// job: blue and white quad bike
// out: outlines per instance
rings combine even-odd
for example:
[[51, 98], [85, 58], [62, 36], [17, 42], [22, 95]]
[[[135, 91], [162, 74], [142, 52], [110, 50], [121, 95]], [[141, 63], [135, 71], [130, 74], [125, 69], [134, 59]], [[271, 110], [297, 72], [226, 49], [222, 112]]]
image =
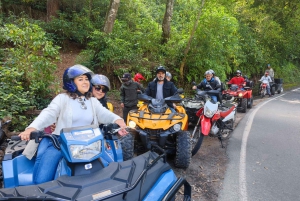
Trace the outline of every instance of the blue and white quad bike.
[[[101, 130], [97, 127], [90, 126], [62, 129], [61, 134], [61, 144], [53, 141], [57, 148], [61, 150], [63, 157], [58, 166], [56, 172], [55, 179], [45, 183], [34, 185], [32, 179], [32, 172], [35, 159], [28, 160], [22, 153], [27, 143], [28, 142], [14, 139], [9, 141], [2, 164], [3, 168], [3, 176], [4, 188], [0, 189], [0, 200], [74, 200], [83, 201], [87, 200], [132, 201], [144, 201], [175, 200], [175, 194], [183, 184], [184, 186], [184, 200], [189, 201], [191, 198], [191, 188], [187, 181], [183, 178], [177, 178], [169, 165], [166, 161], [165, 154], [159, 155], [153, 151], [149, 151], [132, 159], [123, 162], [121, 143], [116, 135], [118, 130], [114, 124], [107, 125]], [[48, 136], [42, 132], [31, 132], [31, 139], [40, 140], [38, 139]]]

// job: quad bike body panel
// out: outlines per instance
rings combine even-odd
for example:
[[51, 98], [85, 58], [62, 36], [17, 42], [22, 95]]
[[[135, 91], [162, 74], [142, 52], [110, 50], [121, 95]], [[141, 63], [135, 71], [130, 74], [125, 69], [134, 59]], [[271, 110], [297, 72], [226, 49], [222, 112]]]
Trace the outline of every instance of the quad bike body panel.
[[[186, 198], [190, 201], [191, 195], [191, 188], [187, 181], [183, 178], [177, 178], [173, 171], [165, 159], [165, 153], [159, 155], [151, 151], [145, 153], [137, 157], [123, 161], [121, 144], [115, 134], [117, 129], [112, 128], [104, 137], [97, 127], [90, 128], [84, 127], [71, 128], [63, 130], [61, 147], [63, 158], [57, 167], [55, 179], [51, 181], [35, 185], [32, 181], [32, 170], [35, 161], [27, 159], [22, 153], [27, 144], [26, 141], [18, 140], [18, 136], [13, 140], [8, 141], [8, 146], [6, 150], [3, 162], [2, 161], [5, 188], [0, 189], [0, 199], [7, 200], [76, 200], [80, 201], [97, 200], [107, 200], [111, 201], [124, 200], [141, 200], [145, 201], [160, 200], [174, 200], [176, 192], [184, 185]], [[38, 135], [38, 139], [45, 135]], [[79, 145], [79, 150], [74, 152]], [[43, 132], [36, 132], [39, 134]]]
[[[163, 99], [164, 100], [154, 99], [144, 94], [139, 95], [139, 100], [143, 100], [144, 104], [137, 110], [131, 110], [128, 115], [127, 120], [129, 125], [134, 123], [135, 127], [134, 129], [138, 137], [135, 143], [141, 144], [146, 150], [150, 149], [152, 145], [157, 145], [163, 149], [169, 154], [174, 154], [178, 156], [182, 157], [181, 160], [186, 160], [184, 166], [188, 166], [190, 162], [191, 153], [190, 142], [190, 135], [188, 131], [188, 117], [182, 105], [176, 105], [176, 112], [172, 112], [167, 103], [180, 103], [181, 99], [178, 94], [174, 96]], [[185, 149], [178, 151], [178, 147], [182, 147], [178, 144], [181, 143], [185, 143]], [[182, 138], [181, 142], [177, 141], [178, 134]]]

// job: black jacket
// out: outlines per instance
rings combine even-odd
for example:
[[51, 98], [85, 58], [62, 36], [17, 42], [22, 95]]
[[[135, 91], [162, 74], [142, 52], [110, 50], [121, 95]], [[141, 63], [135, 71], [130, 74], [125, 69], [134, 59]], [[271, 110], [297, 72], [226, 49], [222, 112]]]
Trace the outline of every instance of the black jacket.
[[120, 89], [121, 102], [125, 104], [123, 105], [126, 107], [131, 107], [135, 105], [137, 105], [138, 101], [137, 96], [138, 95], [137, 90], [144, 92], [144, 89], [139, 83], [132, 81], [131, 82], [129, 85], [127, 85], [123, 83]]
[[205, 79], [198, 85], [197, 86], [198, 89], [201, 89], [205, 91], [214, 90], [216, 90], [220, 88], [221, 87], [218, 83], [213, 77], [210, 81], [208, 81]]
[[[165, 98], [169, 97], [173, 95], [177, 92], [177, 88], [175, 86], [173, 82], [168, 81], [165, 79], [164, 78], [163, 91], [163, 98]], [[157, 88], [157, 79], [155, 79], [155, 80], [149, 83], [147, 88], [146, 90], [146, 94], [151, 97], [156, 98]], [[168, 103], [169, 107], [173, 107], [173, 105]]]
[[104, 107], [107, 109], [108, 109], [107, 102], [107, 100], [105, 96], [102, 98], [97, 100], [99, 100], [99, 101], [102, 105]]

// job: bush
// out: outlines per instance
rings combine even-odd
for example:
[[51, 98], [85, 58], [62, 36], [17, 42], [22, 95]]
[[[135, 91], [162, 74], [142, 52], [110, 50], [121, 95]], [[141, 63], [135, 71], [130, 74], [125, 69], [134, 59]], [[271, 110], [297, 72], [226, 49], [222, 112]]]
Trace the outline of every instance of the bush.
[[38, 25], [30, 24], [26, 19], [21, 18], [14, 24], [6, 24], [2, 27], [0, 27], [0, 41], [5, 48], [1, 51], [1, 66], [0, 82], [2, 87], [0, 89], [0, 98], [1, 102], [0, 109], [0, 118], [7, 116], [12, 116], [12, 122], [16, 129], [23, 129], [28, 123], [28, 118], [25, 118], [23, 112], [31, 108], [41, 108], [49, 103], [49, 98], [53, 93], [57, 92], [58, 87], [58, 83], [55, 79], [54, 72], [56, 70], [56, 66], [54, 62], [58, 62], [59, 56], [58, 47], [53, 46], [52, 42], [47, 39], [46, 34]]

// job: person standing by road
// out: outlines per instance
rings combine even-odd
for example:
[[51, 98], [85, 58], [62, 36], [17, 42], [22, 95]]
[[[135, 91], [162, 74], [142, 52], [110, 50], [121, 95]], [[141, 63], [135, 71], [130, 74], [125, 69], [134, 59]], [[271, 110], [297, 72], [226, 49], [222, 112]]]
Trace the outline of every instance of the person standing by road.
[[144, 89], [139, 83], [132, 80], [131, 78], [131, 74], [129, 73], [124, 73], [121, 79], [122, 81], [123, 82], [121, 88], [120, 86], [121, 105], [122, 109], [123, 107], [123, 118], [126, 123], [127, 121], [127, 116], [130, 110], [132, 110], [137, 109], [138, 97], [137, 98], [138, 92], [142, 92], [145, 90]]
[[270, 64], [267, 64], [267, 69], [268, 70], [264, 71], [268, 73], [272, 80], [273, 83], [274, 81], [274, 74], [275, 74], [273, 69], [272, 68]]

